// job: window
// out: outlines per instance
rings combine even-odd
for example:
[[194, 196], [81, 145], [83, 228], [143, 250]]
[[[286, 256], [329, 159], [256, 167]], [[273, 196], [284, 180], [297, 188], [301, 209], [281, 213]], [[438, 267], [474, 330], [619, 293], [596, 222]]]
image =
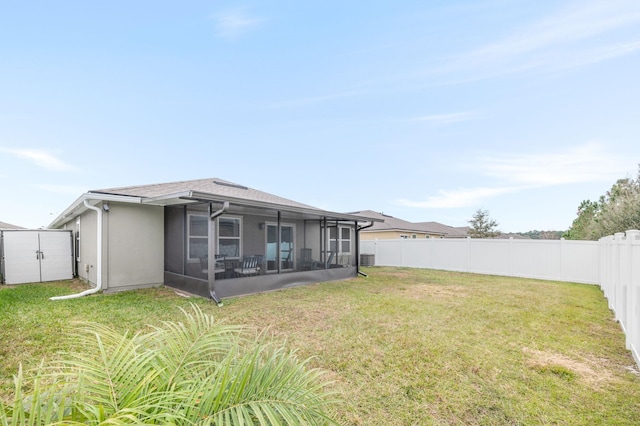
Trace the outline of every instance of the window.
[[229, 217], [223, 216], [218, 219], [218, 254], [223, 254], [226, 258], [235, 259], [239, 259], [241, 255], [241, 219], [238, 217]]
[[198, 260], [206, 256], [208, 252], [208, 219], [206, 215], [189, 214], [188, 217], [188, 260]]
[[337, 252], [338, 236], [338, 228], [336, 227], [333, 227], [329, 228], [329, 251], [333, 252]]
[[417, 237], [417, 235], [416, 234], [412, 234], [412, 239], [416, 239]]
[[333, 252], [337, 252], [345, 254], [351, 254], [351, 239], [352, 229], [349, 227], [333, 227], [329, 229], [329, 250]]
[[341, 253], [351, 253], [351, 228], [345, 227], [341, 229]]

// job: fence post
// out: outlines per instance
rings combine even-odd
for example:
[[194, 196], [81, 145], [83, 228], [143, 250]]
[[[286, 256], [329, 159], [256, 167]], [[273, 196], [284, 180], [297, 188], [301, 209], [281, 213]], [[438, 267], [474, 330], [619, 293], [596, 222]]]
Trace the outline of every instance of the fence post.
[[568, 257], [565, 252], [566, 250], [566, 243], [565, 238], [561, 238], [560, 241], [560, 251], [559, 249], [560, 257], [560, 278], [561, 282], [566, 280], [567, 272], [566, 273], [567, 268], [566, 264], [567, 260], [566, 260]]
[[508, 276], [513, 276], [513, 260], [514, 256], [513, 255], [514, 239], [513, 237], [509, 237], [508, 244], [507, 272]]
[[616, 320], [620, 321], [620, 294], [622, 285], [621, 280], [621, 264], [622, 262], [621, 255], [624, 236], [624, 232], [614, 233], [615, 244], [614, 248], [615, 256], [613, 279], [613, 287], [612, 291], [613, 301], [613, 309], [615, 316]]
[[613, 285], [613, 276], [614, 250], [615, 238], [612, 236], [608, 236], [603, 238], [604, 253], [605, 251], [604, 261], [606, 266], [604, 267], [605, 272], [603, 276], [603, 285], [602, 287], [610, 309], [612, 309], [612, 303], [613, 297], [612, 293]]
[[465, 272], [470, 272], [470, 253], [471, 247], [470, 249], [471, 241], [471, 237], [467, 236], [466, 239], [466, 251], [465, 268]]
[[638, 323], [640, 319], [638, 315], [638, 300], [637, 296], [638, 286], [638, 280], [640, 277], [634, 275], [634, 269], [635, 260], [633, 256], [634, 252], [634, 246], [640, 234], [640, 230], [628, 230], [626, 233], [626, 243], [625, 247], [626, 253], [626, 265], [624, 265], [626, 278], [626, 287], [624, 305], [625, 303], [626, 331], [626, 347], [634, 352], [638, 349], [635, 345], [639, 330]]
[[378, 238], [375, 238], [374, 241], [374, 265], [376, 264], [378, 256], [377, 249]]

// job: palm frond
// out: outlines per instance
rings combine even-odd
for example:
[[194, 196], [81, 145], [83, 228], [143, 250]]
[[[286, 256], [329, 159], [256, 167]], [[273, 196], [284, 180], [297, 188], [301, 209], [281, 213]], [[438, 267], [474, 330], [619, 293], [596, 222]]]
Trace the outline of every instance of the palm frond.
[[176, 382], [190, 378], [206, 377], [211, 374], [211, 367], [232, 348], [241, 328], [234, 326], [222, 326], [215, 323], [213, 317], [204, 313], [197, 305], [192, 305], [193, 313], [182, 310], [186, 318], [185, 322], [163, 322], [161, 327], [155, 327], [154, 331], [144, 336], [144, 343], [146, 347], [153, 349], [158, 369], [161, 375], [161, 381], [166, 385], [168, 389], [173, 388]]
[[67, 359], [48, 367], [41, 366], [36, 375], [29, 396], [22, 393], [24, 380], [21, 369], [16, 378], [16, 393], [12, 407], [0, 405], [0, 425], [89, 424], [111, 425], [122, 424], [205, 425], [271, 425], [304, 424], [316, 425], [335, 424], [328, 415], [331, 402], [325, 388], [321, 371], [307, 368], [307, 361], [299, 362], [293, 351], [286, 351], [261, 337], [250, 341], [239, 327], [218, 324], [194, 304], [191, 311], [184, 311], [184, 322], [165, 322], [145, 334], [120, 333], [100, 324], [81, 324], [75, 343], [82, 351], [69, 354]]
[[[201, 383], [192, 395], [197, 395], [197, 400], [189, 403], [197, 412], [189, 417], [210, 418], [215, 424], [234, 424], [241, 422], [264, 425], [271, 424], [321, 424], [332, 423], [325, 413], [333, 401], [329, 399], [331, 395], [324, 390], [326, 385], [321, 379], [323, 374], [320, 370], [305, 369], [307, 362], [298, 361], [294, 352], [290, 352], [264, 341], [257, 341], [250, 345], [243, 344], [242, 348], [230, 353], [220, 364], [218, 374]], [[231, 423], [226, 422], [235, 418]]]

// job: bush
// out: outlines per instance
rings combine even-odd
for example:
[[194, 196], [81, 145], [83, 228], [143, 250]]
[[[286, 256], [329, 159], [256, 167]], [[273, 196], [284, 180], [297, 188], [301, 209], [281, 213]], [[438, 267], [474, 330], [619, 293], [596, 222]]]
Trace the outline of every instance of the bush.
[[79, 326], [73, 345], [84, 350], [68, 354], [67, 359], [47, 365], [42, 364], [28, 379], [20, 369], [15, 379], [15, 392], [12, 404], [0, 406], [0, 425], [89, 424], [125, 424], [224, 425], [335, 424], [328, 414], [330, 402], [319, 370], [306, 368], [307, 361], [299, 362], [294, 353], [278, 347], [263, 337], [250, 338], [238, 327], [216, 324], [213, 318], [192, 304], [192, 312], [183, 311], [186, 319], [182, 322], [166, 322], [147, 333], [119, 333], [102, 325], [90, 323]]

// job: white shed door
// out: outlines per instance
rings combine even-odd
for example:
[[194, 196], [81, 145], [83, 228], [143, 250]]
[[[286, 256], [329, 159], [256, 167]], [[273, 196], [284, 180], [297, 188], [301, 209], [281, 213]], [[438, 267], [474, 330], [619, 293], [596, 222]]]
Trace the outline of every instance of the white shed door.
[[68, 279], [73, 277], [70, 232], [34, 231], [3, 231], [5, 284], [16, 284]]
[[40, 233], [33, 231], [14, 231], [3, 233], [5, 272], [5, 284], [14, 284], [34, 282], [40, 282], [40, 262], [38, 253], [39, 247], [38, 237]]
[[73, 275], [72, 266], [71, 237], [69, 232], [42, 232], [39, 234], [40, 252], [41, 281], [53, 281], [58, 280], [71, 279]]

